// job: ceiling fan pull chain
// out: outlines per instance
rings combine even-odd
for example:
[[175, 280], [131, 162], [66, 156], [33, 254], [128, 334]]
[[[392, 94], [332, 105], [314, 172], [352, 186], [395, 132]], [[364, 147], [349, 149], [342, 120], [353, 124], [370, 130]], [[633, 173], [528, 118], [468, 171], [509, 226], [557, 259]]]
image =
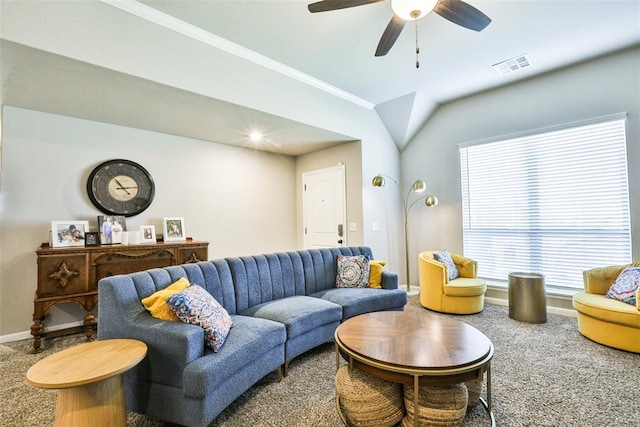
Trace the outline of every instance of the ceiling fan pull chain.
[[419, 68], [420, 66], [418, 56], [420, 52], [420, 50], [418, 42], [418, 31], [417, 20], [414, 20], [415, 30], [416, 50], [416, 68]]

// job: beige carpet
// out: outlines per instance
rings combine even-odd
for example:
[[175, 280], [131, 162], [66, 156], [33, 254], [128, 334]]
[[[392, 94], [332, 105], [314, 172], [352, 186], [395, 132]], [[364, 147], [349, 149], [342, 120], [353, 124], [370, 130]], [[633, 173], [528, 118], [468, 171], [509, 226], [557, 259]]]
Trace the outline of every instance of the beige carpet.
[[[495, 354], [492, 365], [494, 411], [498, 426], [605, 426], [636, 427], [640, 425], [640, 354], [629, 353], [599, 345], [581, 336], [577, 330], [576, 319], [549, 314], [547, 324], [535, 325], [515, 321], [509, 318], [507, 307], [488, 305], [481, 314], [466, 316], [449, 316], [468, 323], [484, 332], [494, 342]], [[273, 427], [316, 426], [337, 427], [343, 426], [336, 412], [334, 397], [335, 352], [332, 344], [326, 344], [296, 359], [290, 365], [289, 376], [279, 383], [272, 381], [274, 377], [264, 379], [239, 398], [212, 423], [210, 427], [239, 427], [256, 426]], [[56, 392], [34, 388], [24, 383], [25, 373], [30, 366], [47, 355], [83, 341], [83, 336], [71, 336], [44, 341], [45, 351], [38, 355], [29, 354], [31, 340], [0, 345], [0, 399], [0, 426], [53, 426]], [[466, 414], [464, 427], [486, 426], [490, 424], [482, 405], [477, 405]], [[128, 421], [129, 426], [165, 426], [169, 425], [137, 414], [129, 414]], [[411, 297], [408, 310], [425, 310], [417, 303], [417, 297]]]

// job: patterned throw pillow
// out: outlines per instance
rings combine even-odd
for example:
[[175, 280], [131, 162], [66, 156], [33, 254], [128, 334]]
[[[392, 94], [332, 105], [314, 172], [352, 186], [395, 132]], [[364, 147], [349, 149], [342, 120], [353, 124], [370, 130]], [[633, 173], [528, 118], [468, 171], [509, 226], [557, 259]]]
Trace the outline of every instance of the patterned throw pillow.
[[386, 261], [372, 260], [369, 263], [370, 267], [370, 271], [369, 280], [368, 284], [370, 288], [382, 288], [381, 282], [382, 280], [382, 274], [383, 268], [386, 264]]
[[448, 268], [448, 280], [453, 280], [459, 277], [459, 273], [455, 264], [452, 259], [450, 254], [445, 250], [440, 252], [434, 253], [434, 258], [439, 261], [445, 264]]
[[615, 299], [633, 305], [637, 304], [636, 295], [637, 291], [640, 285], [640, 268], [636, 267], [626, 267], [620, 274], [605, 296], [608, 298]]
[[204, 289], [197, 285], [193, 285], [188, 288], [167, 298], [166, 302], [183, 322], [201, 326], [204, 330], [205, 344], [211, 348], [216, 352], [221, 348], [233, 323], [227, 311]]
[[337, 267], [336, 288], [363, 288], [368, 287], [369, 275], [370, 268], [368, 259], [365, 255], [349, 256], [337, 255]]
[[159, 319], [171, 321], [180, 322], [180, 320], [175, 313], [166, 303], [166, 298], [179, 292], [189, 287], [190, 285], [189, 280], [183, 277], [165, 288], [154, 293], [148, 297], [141, 300], [142, 303], [152, 316]]

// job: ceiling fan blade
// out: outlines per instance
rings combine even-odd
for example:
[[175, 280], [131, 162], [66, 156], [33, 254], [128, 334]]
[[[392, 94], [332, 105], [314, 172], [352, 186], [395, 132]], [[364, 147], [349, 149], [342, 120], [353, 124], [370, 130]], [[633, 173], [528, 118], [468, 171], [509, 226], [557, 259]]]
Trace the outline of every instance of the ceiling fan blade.
[[460, 0], [439, 0], [433, 11], [439, 15], [452, 22], [463, 27], [476, 31], [481, 31], [488, 26], [491, 21], [485, 14], [474, 7]]
[[406, 21], [394, 15], [389, 23], [386, 28], [379, 42], [375, 55], [377, 57], [386, 55], [391, 48], [394, 44], [404, 27]]
[[319, 1], [308, 5], [308, 10], [313, 13], [318, 12], [322, 12], [334, 10], [354, 7], [369, 4], [380, 2], [385, 0], [326, 0], [322, 1]]

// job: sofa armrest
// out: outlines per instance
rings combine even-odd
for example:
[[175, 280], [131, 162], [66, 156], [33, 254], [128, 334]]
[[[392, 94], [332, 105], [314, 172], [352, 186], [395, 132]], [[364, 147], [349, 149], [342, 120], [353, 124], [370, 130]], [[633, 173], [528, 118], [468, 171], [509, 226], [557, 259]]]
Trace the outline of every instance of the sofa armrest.
[[604, 295], [609, 289], [619, 275], [628, 265], [618, 265], [616, 266], [611, 266], [591, 269], [583, 272], [584, 289], [586, 293]]
[[125, 338], [135, 339], [145, 342], [149, 349], [149, 355], [157, 356], [165, 360], [170, 360], [178, 366], [183, 366], [202, 356], [205, 352], [204, 339], [204, 333], [201, 327], [180, 322], [172, 322], [154, 318], [146, 311], [140, 300], [132, 280], [130, 276], [113, 276], [99, 281], [98, 314], [98, 339]]
[[398, 289], [399, 283], [399, 278], [398, 273], [384, 270], [382, 270], [381, 281], [381, 287], [384, 289]]
[[477, 261], [460, 255], [455, 254], [451, 254], [452, 259], [458, 270], [460, 277], [469, 278], [477, 278]]

